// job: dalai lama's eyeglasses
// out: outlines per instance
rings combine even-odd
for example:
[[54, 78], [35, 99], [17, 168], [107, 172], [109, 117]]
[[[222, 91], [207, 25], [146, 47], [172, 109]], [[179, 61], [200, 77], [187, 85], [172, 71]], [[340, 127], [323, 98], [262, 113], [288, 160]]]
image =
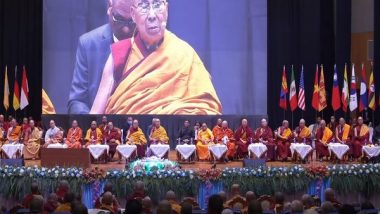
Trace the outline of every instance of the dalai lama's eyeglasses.
[[148, 1], [145, 1], [138, 3], [136, 8], [138, 8], [138, 9], [141, 14], [145, 14], [149, 13], [150, 9], [152, 8], [155, 13], [162, 13], [164, 11], [166, 3], [168, 2], [164, 1], [153, 1], [152, 3], [146, 2]]
[[115, 24], [117, 24], [127, 26], [129, 27], [134, 25], [133, 19], [132, 18], [126, 19], [118, 17], [114, 14], [112, 14], [112, 19]]

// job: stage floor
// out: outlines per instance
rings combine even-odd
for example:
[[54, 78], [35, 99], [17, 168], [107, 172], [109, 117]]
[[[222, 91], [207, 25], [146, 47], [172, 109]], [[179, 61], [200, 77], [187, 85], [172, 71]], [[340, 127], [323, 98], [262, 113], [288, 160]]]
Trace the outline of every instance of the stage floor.
[[[205, 169], [209, 169], [211, 168], [213, 164], [209, 162], [197, 162], [193, 163], [187, 163], [181, 164], [183, 170], [184, 169], [190, 169], [194, 170]], [[116, 169], [124, 169], [125, 167], [125, 162], [124, 160], [121, 164], [116, 161], [114, 162], [109, 162], [105, 164], [101, 163], [102, 164], [91, 164], [92, 169], [93, 168], [97, 167], [105, 170]], [[227, 163], [217, 163], [216, 167], [219, 168], [223, 169], [228, 167], [229, 168], [236, 168], [243, 167], [243, 163], [240, 159], [240, 161], [234, 161]], [[267, 162], [266, 165], [275, 167], [299, 165], [299, 163], [297, 164], [289, 161], [287, 162], [282, 162], [276, 161], [278, 162]], [[307, 164], [301, 164], [304, 166], [311, 166], [330, 165], [333, 163], [329, 162], [323, 162], [315, 161], [315, 160]], [[25, 166], [41, 166], [41, 161], [39, 160], [25, 160]], [[169, 159], [171, 160], [176, 161], [176, 151], [170, 151], [169, 155]], [[346, 163], [353, 164], [358, 162], [348, 162]]]

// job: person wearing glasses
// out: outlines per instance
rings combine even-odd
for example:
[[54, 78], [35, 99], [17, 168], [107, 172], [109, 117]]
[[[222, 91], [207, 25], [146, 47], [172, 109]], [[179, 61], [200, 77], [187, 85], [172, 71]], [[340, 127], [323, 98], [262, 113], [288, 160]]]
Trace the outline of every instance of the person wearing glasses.
[[133, 0], [109, 0], [108, 9], [107, 11], [109, 23], [99, 27], [89, 32], [82, 35], [79, 39], [76, 56], [76, 60], [71, 88], [68, 103], [68, 113], [73, 114], [85, 114], [89, 113], [97, 92], [104, 67], [111, 51], [110, 48], [111, 44], [120, 40], [126, 39], [132, 37], [135, 26], [130, 14], [130, 7]]
[[210, 75], [199, 57], [191, 46], [166, 29], [168, 17], [168, 2], [164, 0], [134, 0], [130, 10], [132, 19], [136, 24], [137, 31], [131, 39], [121, 41], [112, 45], [110, 56], [107, 61], [96, 97], [91, 109], [90, 113], [97, 114], [186, 114], [213, 115], [222, 113], [222, 107], [211, 80]]

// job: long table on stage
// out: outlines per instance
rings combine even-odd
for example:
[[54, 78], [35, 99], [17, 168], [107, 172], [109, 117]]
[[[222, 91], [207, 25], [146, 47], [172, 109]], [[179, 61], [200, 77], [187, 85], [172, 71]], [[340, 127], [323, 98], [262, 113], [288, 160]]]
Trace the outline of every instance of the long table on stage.
[[87, 148], [75, 149], [71, 149], [49, 148], [42, 148], [41, 151], [41, 166], [44, 167], [53, 167], [57, 166], [64, 167], [74, 167], [89, 168], [91, 164], [90, 153], [88, 149]]

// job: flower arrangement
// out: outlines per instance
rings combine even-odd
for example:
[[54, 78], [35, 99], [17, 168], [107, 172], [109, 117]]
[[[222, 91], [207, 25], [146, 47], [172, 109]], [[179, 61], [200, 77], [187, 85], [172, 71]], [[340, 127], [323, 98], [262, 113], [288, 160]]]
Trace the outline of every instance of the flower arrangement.
[[168, 170], [175, 170], [179, 169], [179, 166], [177, 162], [171, 161], [167, 159], [162, 159], [155, 157], [148, 157], [150, 158], [146, 158], [139, 160], [137, 160], [131, 163], [130, 162], [129, 168], [130, 170], [139, 171], [147, 171]]
[[57, 167], [49, 168], [33, 166], [34, 167], [16, 167], [8, 166], [0, 167], [0, 194], [6, 197], [20, 198], [30, 191], [31, 182], [38, 182], [43, 191], [53, 191], [57, 185], [58, 181], [64, 179], [68, 181], [73, 191], [80, 191], [84, 185], [93, 185], [105, 181], [112, 182], [117, 187], [118, 195], [122, 197], [133, 188], [133, 183], [138, 180], [145, 181], [149, 192], [160, 194], [165, 190], [174, 189], [185, 194], [190, 191], [194, 192], [201, 183], [206, 183], [221, 182], [225, 187], [229, 187], [234, 183], [240, 183], [242, 191], [248, 190], [252, 190], [259, 194], [270, 194], [276, 191], [283, 191], [289, 193], [300, 191], [305, 191], [311, 181], [326, 179], [331, 180], [331, 187], [340, 193], [357, 192], [372, 194], [380, 191], [380, 164], [362, 164], [319, 166], [314, 166], [306, 167], [299, 165], [288, 167], [276, 167], [238, 168], [212, 169], [195, 171], [193, 170], [183, 170], [179, 168], [177, 163], [163, 159], [164, 166], [156, 168], [147, 169], [141, 165], [149, 163], [154, 160], [141, 160], [128, 170], [112, 170], [106, 171], [97, 168], [84, 170], [80, 168], [67, 168]]

